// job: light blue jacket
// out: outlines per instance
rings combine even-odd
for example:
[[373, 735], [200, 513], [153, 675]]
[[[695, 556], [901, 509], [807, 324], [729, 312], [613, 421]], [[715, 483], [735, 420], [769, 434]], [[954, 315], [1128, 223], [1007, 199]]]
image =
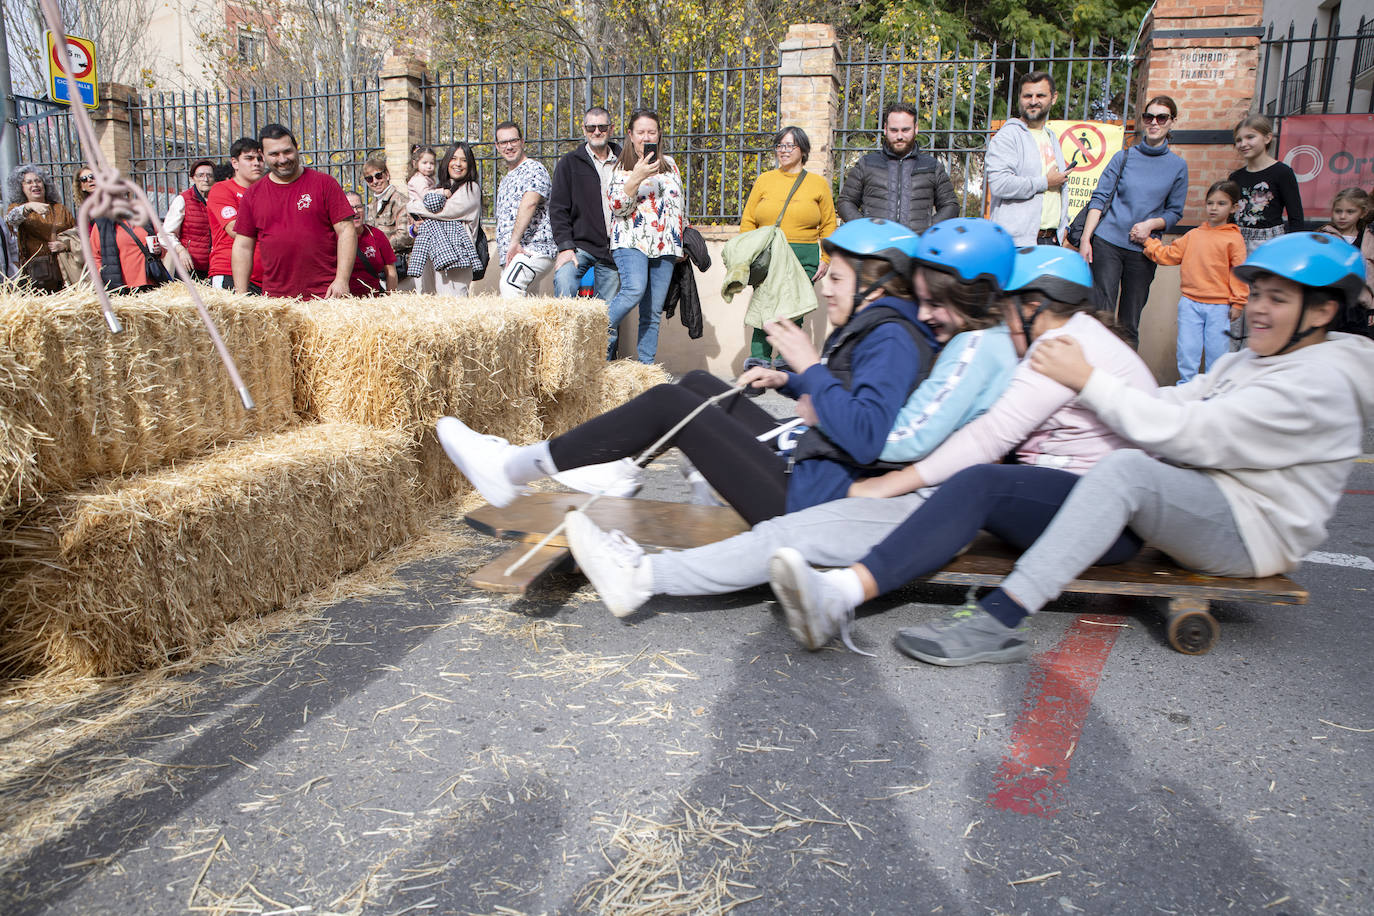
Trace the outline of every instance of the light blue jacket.
[[988, 410], [1008, 386], [1019, 360], [1006, 325], [998, 325], [988, 329], [963, 332], [952, 338], [942, 351], [929, 376], [909, 397], [898, 413], [881, 454], [881, 460], [891, 462], [913, 462], [924, 458], [955, 431]]

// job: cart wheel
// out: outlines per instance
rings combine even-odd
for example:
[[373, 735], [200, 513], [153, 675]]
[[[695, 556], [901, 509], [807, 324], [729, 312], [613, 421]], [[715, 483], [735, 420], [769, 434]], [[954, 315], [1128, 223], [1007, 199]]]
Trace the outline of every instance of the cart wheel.
[[1185, 602], [1192, 606], [1178, 607], [1183, 601], [1170, 602], [1167, 624], [1167, 637], [1171, 646], [1181, 653], [1191, 655], [1202, 655], [1211, 651], [1218, 641], [1220, 629], [1218, 623], [1207, 609], [1205, 602]]

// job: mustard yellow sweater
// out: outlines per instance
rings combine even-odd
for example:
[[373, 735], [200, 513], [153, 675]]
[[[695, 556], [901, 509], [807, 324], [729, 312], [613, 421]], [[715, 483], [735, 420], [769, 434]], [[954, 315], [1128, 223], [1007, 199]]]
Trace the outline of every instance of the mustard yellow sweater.
[[[808, 171], [805, 178], [788, 205], [781, 227], [789, 243], [814, 244], [834, 231], [837, 226], [836, 212], [830, 188], [827, 182], [817, 174]], [[762, 226], [771, 226], [776, 220], [797, 177], [774, 169], [760, 175], [751, 190], [741, 221], [740, 230], [746, 232]]]

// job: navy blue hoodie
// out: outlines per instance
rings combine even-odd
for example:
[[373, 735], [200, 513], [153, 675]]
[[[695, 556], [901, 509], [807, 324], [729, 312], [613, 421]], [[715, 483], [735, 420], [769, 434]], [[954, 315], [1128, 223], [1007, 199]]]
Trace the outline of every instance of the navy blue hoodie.
[[[916, 343], [900, 323], [891, 322], [875, 328], [858, 344], [853, 355], [851, 384], [848, 390], [823, 364], [813, 365], [801, 374], [791, 373], [781, 392], [795, 399], [809, 393], [821, 427], [829, 438], [862, 465], [878, 460], [897, 415], [924, 369]], [[849, 486], [862, 472], [849, 465], [822, 457], [798, 462], [793, 468], [788, 484], [786, 510], [791, 512], [847, 496]], [[933, 352], [940, 348], [927, 326], [919, 320], [917, 304], [909, 300], [886, 296], [870, 304], [888, 306], [907, 318], [929, 341]]]

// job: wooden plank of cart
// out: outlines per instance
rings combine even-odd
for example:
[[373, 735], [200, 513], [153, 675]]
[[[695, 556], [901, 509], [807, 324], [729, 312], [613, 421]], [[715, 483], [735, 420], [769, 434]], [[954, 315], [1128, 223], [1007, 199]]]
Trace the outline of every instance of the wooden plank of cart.
[[[1209, 611], [1212, 600], [1229, 600], [1292, 605], [1306, 604], [1308, 592], [1285, 576], [1247, 579], [1206, 576], [1181, 569], [1157, 550], [1146, 549], [1128, 563], [1090, 568], [1066, 587], [1065, 592], [1164, 598], [1168, 640], [1175, 649], [1188, 655], [1203, 655], [1215, 646], [1221, 627]], [[571, 554], [561, 533], [508, 577], [504, 572], [561, 521], [566, 511], [580, 507], [588, 500], [584, 494], [547, 492], [523, 495], [503, 509], [487, 505], [466, 516], [469, 525], [494, 537], [516, 541], [515, 545], [469, 577], [470, 584], [492, 591], [523, 594], [555, 570], [572, 568]], [[747, 530], [747, 524], [730, 508], [603, 496], [587, 512], [603, 529], [620, 529], [650, 552], [689, 548], [719, 541]], [[997, 586], [1011, 570], [1018, 554], [994, 538], [984, 535], [959, 557], [924, 581], [963, 586]]]

